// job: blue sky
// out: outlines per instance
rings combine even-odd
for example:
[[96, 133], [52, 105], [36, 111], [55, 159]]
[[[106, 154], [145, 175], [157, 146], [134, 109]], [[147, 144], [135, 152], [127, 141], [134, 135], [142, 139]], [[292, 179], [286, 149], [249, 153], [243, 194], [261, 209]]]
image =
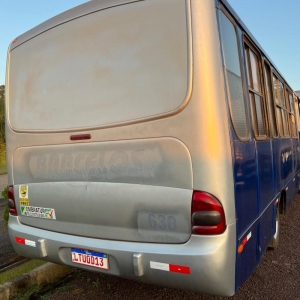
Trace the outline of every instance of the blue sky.
[[[229, 0], [229, 2], [264, 49], [294, 90], [300, 90], [300, 20], [299, 22], [300, 0]], [[9, 43], [16, 37], [42, 22], [59, 13], [85, 2], [85, 0], [2, 0], [0, 14], [0, 85], [5, 83], [5, 76], [6, 54]]]
[[10, 43], [13, 39], [32, 28], [46, 20], [64, 11], [88, 1], [86, 0], [1, 0], [0, 19], [0, 85], [5, 83], [6, 62], [7, 50]]
[[299, 16], [300, 8], [300, 0], [227, 0], [263, 48], [281, 73], [294, 90], [300, 90], [300, 20]]

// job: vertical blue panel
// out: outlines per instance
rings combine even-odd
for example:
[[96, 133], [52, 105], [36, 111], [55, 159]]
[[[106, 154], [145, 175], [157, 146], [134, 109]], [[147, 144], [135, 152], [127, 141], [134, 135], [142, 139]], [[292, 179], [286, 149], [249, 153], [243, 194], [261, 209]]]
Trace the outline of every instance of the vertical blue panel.
[[232, 142], [234, 153], [234, 169], [235, 191], [236, 204], [237, 222], [237, 231], [239, 236], [243, 233], [258, 216], [257, 186], [256, 162], [255, 145], [253, 141], [246, 143], [235, 141]]
[[260, 253], [260, 258], [264, 254], [267, 249], [269, 245], [269, 243], [272, 237], [275, 233], [276, 225], [275, 223], [276, 219], [276, 214], [277, 206], [273, 204], [275, 203], [272, 201], [262, 215], [259, 221], [260, 227], [260, 237], [259, 241]]
[[247, 243], [244, 246], [242, 253], [238, 254], [237, 255], [238, 272], [237, 277], [237, 286], [240, 286], [249, 276], [254, 270], [256, 267], [258, 263], [258, 240], [259, 232], [258, 223], [256, 223], [247, 231], [245, 235], [241, 236], [241, 238], [237, 241], [240, 245], [244, 239], [250, 233], [251, 233], [251, 237]]
[[279, 139], [277, 140], [273, 140], [272, 142], [274, 157], [274, 162], [275, 182], [276, 192], [280, 192], [285, 186], [292, 178], [294, 170], [294, 163], [296, 159], [295, 156], [295, 152], [292, 146], [292, 139]]
[[[258, 198], [259, 202], [259, 212], [261, 213], [271, 202], [274, 195], [275, 190], [274, 183], [273, 162], [273, 158], [271, 144], [271, 140], [265, 141], [260, 141], [256, 143], [257, 159], [257, 164], [259, 192]], [[271, 222], [269, 225], [271, 226]]]

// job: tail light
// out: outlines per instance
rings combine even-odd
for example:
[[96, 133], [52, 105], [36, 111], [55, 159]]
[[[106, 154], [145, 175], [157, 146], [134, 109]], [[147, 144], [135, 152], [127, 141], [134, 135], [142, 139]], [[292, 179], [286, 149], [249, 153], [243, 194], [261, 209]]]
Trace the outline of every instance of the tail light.
[[12, 215], [17, 216], [17, 211], [15, 202], [14, 191], [13, 185], [10, 185], [8, 189], [8, 201], [9, 213]]
[[191, 212], [192, 228], [192, 233], [198, 235], [213, 235], [220, 234], [224, 232], [226, 228], [225, 213], [222, 204], [213, 196], [207, 193], [198, 191], [194, 191], [193, 195]]

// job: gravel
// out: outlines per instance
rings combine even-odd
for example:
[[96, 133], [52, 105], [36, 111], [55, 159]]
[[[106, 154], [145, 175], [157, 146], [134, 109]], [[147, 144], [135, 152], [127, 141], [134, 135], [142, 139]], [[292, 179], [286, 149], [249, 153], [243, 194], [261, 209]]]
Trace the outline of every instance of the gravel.
[[279, 246], [275, 251], [269, 250], [264, 256], [256, 269], [233, 297], [221, 297], [205, 295], [140, 283], [102, 274], [76, 270], [70, 275], [56, 285], [48, 287], [41, 293], [37, 294], [29, 299], [48, 299], [63, 300], [88, 299], [115, 300], [120, 299], [124, 300], [128, 299], [132, 300], [137, 299], [149, 300], [156, 299], [172, 300], [195, 299], [209, 300], [228, 299], [258, 299], [291, 300], [300, 299], [300, 226], [300, 195], [298, 194], [294, 200], [286, 215], [281, 217], [280, 241]]
[[14, 250], [10, 242], [7, 229], [4, 222], [3, 215], [5, 207], [3, 204], [3, 200], [0, 200], [0, 270], [4, 267], [17, 261], [21, 259], [22, 257], [17, 254]]

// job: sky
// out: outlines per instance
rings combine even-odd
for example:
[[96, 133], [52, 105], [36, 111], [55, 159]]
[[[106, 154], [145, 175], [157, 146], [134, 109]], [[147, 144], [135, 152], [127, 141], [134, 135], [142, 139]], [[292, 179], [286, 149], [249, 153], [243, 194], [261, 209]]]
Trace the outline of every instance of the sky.
[[[300, 90], [300, 23], [299, 18], [300, 4], [300, 0], [228, 0], [228, 1], [263, 48], [284, 77], [294, 90]], [[64, 11], [87, 1], [86, 0], [1, 0], [0, 21], [0, 85], [5, 83], [6, 56], [8, 46], [13, 39], [42, 22]]]

